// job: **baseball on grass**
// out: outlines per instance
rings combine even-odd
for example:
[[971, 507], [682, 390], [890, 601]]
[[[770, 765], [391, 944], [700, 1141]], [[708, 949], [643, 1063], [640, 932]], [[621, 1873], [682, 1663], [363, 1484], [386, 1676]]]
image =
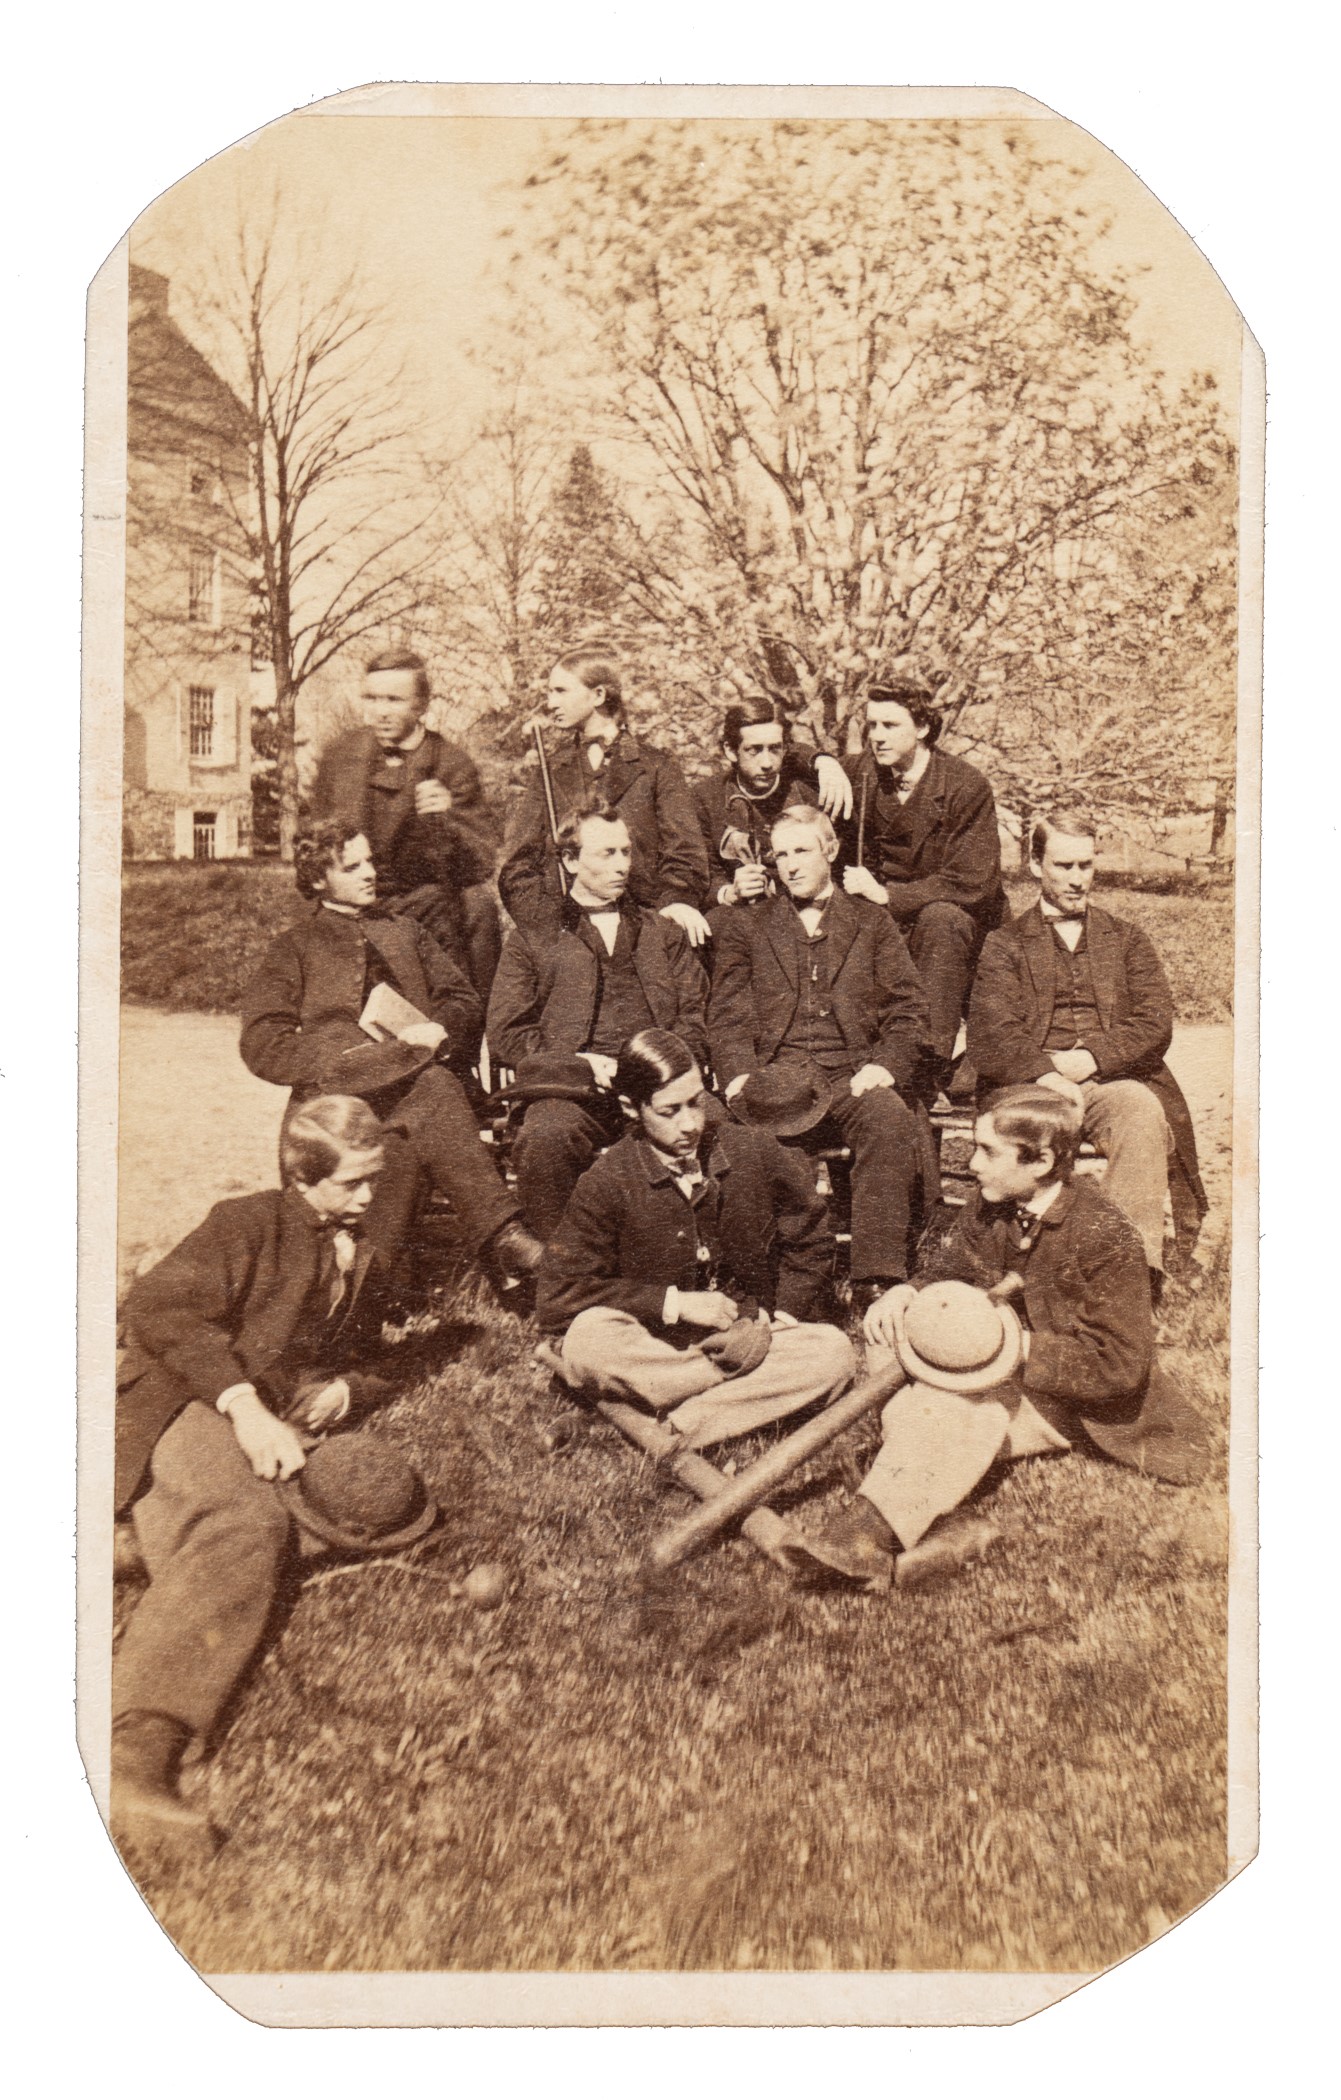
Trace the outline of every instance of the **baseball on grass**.
[[482, 1611], [494, 1610], [503, 1602], [508, 1586], [508, 1577], [505, 1568], [493, 1563], [481, 1563], [473, 1568], [464, 1580], [462, 1587], [464, 1596], [475, 1609]]

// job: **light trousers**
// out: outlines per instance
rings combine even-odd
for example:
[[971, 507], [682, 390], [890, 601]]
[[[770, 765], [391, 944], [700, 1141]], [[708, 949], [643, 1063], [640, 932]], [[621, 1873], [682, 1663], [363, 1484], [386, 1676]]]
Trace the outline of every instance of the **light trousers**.
[[[915, 1381], [896, 1392], [882, 1410], [882, 1446], [859, 1492], [879, 1510], [906, 1550], [915, 1546], [937, 1519], [957, 1507], [999, 1458], [1016, 1458], [1071, 1449], [1069, 1441], [1048, 1423], [1018, 1386], [1006, 1385], [972, 1396], [949, 1393]], [[868, 1345], [866, 1374], [875, 1376], [893, 1362], [893, 1351]]]
[[774, 1327], [768, 1356], [754, 1370], [730, 1379], [697, 1346], [678, 1347], [656, 1336], [630, 1314], [598, 1306], [577, 1315], [561, 1344], [565, 1373], [571, 1386], [607, 1398], [638, 1402], [664, 1415], [694, 1449], [752, 1430], [813, 1403], [834, 1397], [849, 1384], [855, 1369], [855, 1352], [848, 1338], [832, 1326], [812, 1323]]
[[1162, 1271], [1166, 1196], [1168, 1191], [1168, 1163], [1174, 1149], [1173, 1135], [1156, 1094], [1138, 1080], [1088, 1081], [1081, 1086], [1085, 1102], [1084, 1134], [1107, 1159], [1107, 1169], [1103, 1183], [1104, 1194], [1124, 1212], [1139, 1233], [1149, 1268]]

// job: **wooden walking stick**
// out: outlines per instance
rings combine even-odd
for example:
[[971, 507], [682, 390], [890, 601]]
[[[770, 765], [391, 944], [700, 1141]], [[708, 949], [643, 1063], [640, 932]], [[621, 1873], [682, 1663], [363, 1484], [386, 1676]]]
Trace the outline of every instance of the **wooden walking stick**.
[[862, 772], [858, 820], [856, 852], [856, 865], [864, 868], [864, 846], [869, 776], [867, 769], [863, 765]]
[[552, 845], [555, 849], [557, 870], [561, 894], [566, 897], [568, 893], [568, 877], [558, 847], [558, 825], [557, 810], [542, 732], [539, 723], [535, 722], [532, 726], [533, 739], [537, 755]]
[[868, 1379], [793, 1432], [709, 1499], [653, 1542], [648, 1558], [652, 1566], [664, 1571], [697, 1552], [738, 1515], [758, 1509], [768, 1495], [804, 1463], [865, 1414], [884, 1404], [907, 1380], [896, 1358], [884, 1369]]

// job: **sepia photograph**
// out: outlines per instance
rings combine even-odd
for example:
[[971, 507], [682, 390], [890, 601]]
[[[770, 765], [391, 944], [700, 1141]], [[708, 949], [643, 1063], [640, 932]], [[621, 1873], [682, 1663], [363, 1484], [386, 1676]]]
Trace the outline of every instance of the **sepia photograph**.
[[1010, 2021], [1042, 2008], [1162, 1937], [1255, 1854], [1256, 1049], [1263, 359], [1211, 263], [1107, 142], [1018, 91], [374, 87], [318, 101], [205, 161], [146, 207], [90, 289], [85, 557], [79, 1735], [96, 1797], [128, 1875], [179, 1952], [226, 2002], [269, 2024]]

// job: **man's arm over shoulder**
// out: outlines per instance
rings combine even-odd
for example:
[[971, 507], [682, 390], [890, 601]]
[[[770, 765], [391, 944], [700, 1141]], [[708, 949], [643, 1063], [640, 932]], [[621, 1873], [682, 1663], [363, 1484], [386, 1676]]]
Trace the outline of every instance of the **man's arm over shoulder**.
[[673, 903], [687, 903], [697, 909], [706, 908], [709, 883], [709, 857], [690, 789], [678, 761], [665, 751], [656, 753], [654, 787], [658, 828], [658, 859], [655, 903], [659, 909]]
[[967, 1021], [968, 1055], [981, 1077], [990, 1084], [1003, 1085], [1030, 1082], [1053, 1070], [1051, 1059], [1041, 1046], [1041, 1031], [1021, 942], [1013, 926], [990, 932], [983, 946], [972, 991]]
[[1000, 842], [993, 791], [985, 775], [964, 761], [948, 761], [951, 769], [941, 824], [936, 835], [939, 868], [930, 875], [890, 886], [889, 910], [898, 918], [911, 917], [930, 903], [950, 903], [968, 911], [982, 910], [1000, 896], [1002, 879]]
[[722, 912], [714, 921], [716, 950], [707, 1007], [707, 1023], [714, 1073], [718, 1087], [723, 1090], [737, 1077], [756, 1068], [758, 1055], [758, 1032], [753, 980], [753, 937], [761, 907], [753, 906], [738, 911]]
[[536, 1319], [547, 1334], [563, 1334], [580, 1312], [599, 1305], [625, 1312], [649, 1326], [659, 1322], [665, 1301], [666, 1283], [628, 1278], [621, 1273], [620, 1246], [625, 1196], [621, 1178], [611, 1153], [593, 1163], [578, 1181], [556, 1234], [547, 1245], [537, 1278]]
[[708, 1041], [706, 1015], [709, 978], [685, 932], [676, 922], [658, 918], [656, 922], [665, 947], [670, 976], [675, 988], [677, 1012], [673, 1028], [687, 1043], [701, 1066], [708, 1061]]

